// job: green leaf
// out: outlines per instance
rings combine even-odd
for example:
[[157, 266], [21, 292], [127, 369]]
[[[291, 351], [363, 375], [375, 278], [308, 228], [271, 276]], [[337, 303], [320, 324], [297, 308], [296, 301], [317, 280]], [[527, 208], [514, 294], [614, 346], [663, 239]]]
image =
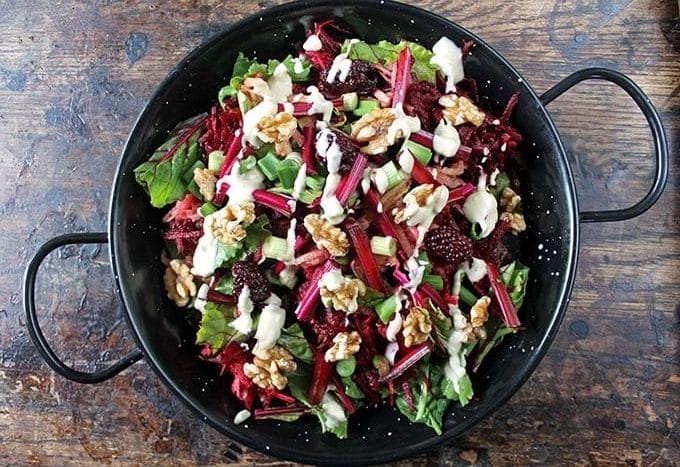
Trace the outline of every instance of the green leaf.
[[247, 255], [242, 242], [237, 242], [231, 245], [227, 245], [218, 241], [217, 254], [216, 253], [215, 263], [218, 268], [229, 268], [236, 262], [242, 260]]
[[360, 305], [370, 308], [375, 308], [376, 305], [386, 299], [386, 295], [376, 290], [366, 286], [366, 292], [363, 296], [359, 296], [357, 300]]
[[365, 395], [351, 377], [340, 377], [343, 384], [345, 392], [350, 398], [355, 399], [364, 399]]
[[335, 426], [331, 427], [328, 422], [325, 411], [319, 406], [312, 407], [312, 412], [317, 416], [321, 424], [323, 433], [331, 433], [336, 435], [340, 439], [347, 439], [348, 421], [346, 420], [340, 423]]
[[[182, 198], [186, 195], [188, 188], [188, 181], [193, 180], [193, 172], [192, 168], [199, 158], [201, 153], [198, 141], [201, 135], [201, 126], [196, 124], [198, 119], [192, 119], [174, 131], [171, 137], [152, 154], [148, 161], [134, 169], [135, 180], [148, 192], [152, 205], [157, 208], [161, 208]], [[171, 157], [167, 158], [169, 151], [173, 151]], [[190, 136], [187, 132], [191, 132]]]
[[215, 286], [215, 290], [226, 295], [232, 295], [233, 291], [233, 279], [230, 275], [226, 275], [219, 280], [219, 281]]
[[205, 308], [197, 334], [196, 341], [197, 344], [208, 344], [213, 354], [217, 352], [233, 340], [243, 340], [244, 336], [235, 329], [228, 325], [234, 318], [234, 307], [207, 302]]
[[518, 309], [522, 306], [526, 290], [530, 268], [521, 264], [519, 261], [514, 261], [501, 269], [501, 279], [508, 292], [512, 302], [516, 309]]
[[274, 72], [277, 66], [282, 63], [286, 66], [287, 71], [290, 76], [292, 81], [308, 81], [311, 70], [311, 64], [309, 61], [300, 59], [301, 61], [296, 70], [296, 59], [289, 54], [282, 62], [273, 59], [269, 60], [266, 64], [247, 58], [241, 51], [234, 64], [231, 78], [229, 84], [220, 89], [218, 96], [219, 102], [223, 106], [226, 98], [235, 96], [246, 77], [252, 76], [259, 73], [266, 81]]
[[277, 343], [283, 347], [295, 357], [303, 362], [311, 365], [313, 363], [314, 357], [308, 342], [305, 337], [299, 324], [295, 323], [289, 327], [283, 329]]
[[[306, 59], [296, 59], [289, 54], [282, 62], [286, 67], [289, 75], [293, 82], [298, 82], [310, 80], [309, 79], [312, 67], [311, 62]], [[299, 60], [300, 65], [296, 66], [296, 62]]]
[[510, 180], [507, 174], [502, 172], [497, 175], [495, 180], [496, 182], [494, 186], [489, 186], [488, 189], [491, 194], [499, 200], [504, 189], [510, 186]]
[[272, 233], [267, 228], [269, 221], [266, 215], [262, 214], [249, 226], [246, 229], [246, 236], [244, 240], [245, 245], [250, 252], [256, 251], [257, 247]]
[[452, 320], [447, 316], [436, 306], [429, 299], [429, 312], [431, 320], [433, 324], [436, 335], [434, 336], [435, 342], [437, 342], [440, 347], [446, 348], [447, 341], [451, 335], [453, 326]]
[[[376, 44], [369, 44], [365, 42], [356, 42], [352, 44], [349, 55], [349, 59], [361, 60], [372, 63], [381, 63], [385, 65], [390, 65], [397, 60], [401, 51], [408, 46], [413, 57], [413, 62], [412, 71], [418, 80], [433, 83], [436, 81], [436, 73], [438, 69], [435, 65], [430, 64], [430, 60], [433, 55], [430, 50], [419, 44], [408, 41], [403, 41], [395, 44], [384, 40]], [[343, 45], [343, 51], [347, 50], [349, 42], [345, 41]]]
[[[486, 342], [484, 346], [477, 355], [473, 367], [475, 372], [479, 368], [485, 358], [493, 348], [500, 344], [506, 335], [516, 333], [518, 328], [510, 328], [498, 320], [500, 323], [496, 330], [492, 339]], [[489, 322], [487, 324], [487, 329], [493, 329]]]

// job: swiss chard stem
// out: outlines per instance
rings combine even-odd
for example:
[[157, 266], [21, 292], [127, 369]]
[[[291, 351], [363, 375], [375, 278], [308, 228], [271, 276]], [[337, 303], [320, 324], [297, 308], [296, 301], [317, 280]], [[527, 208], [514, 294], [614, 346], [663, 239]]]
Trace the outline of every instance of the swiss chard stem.
[[307, 414], [310, 410], [308, 408], [300, 405], [292, 405], [294, 406], [280, 407], [273, 407], [258, 409], [254, 410], [254, 417], [257, 419], [262, 419], [284, 415], [300, 414], [301, 415]]
[[193, 135], [202, 128], [208, 118], [206, 114], [206, 116], [195, 123], [184, 132], [181, 137], [178, 137], [177, 141], [173, 145], [164, 155], [158, 162], [159, 163], [164, 162], [172, 158], [178, 149], [184, 145], [191, 137]]
[[306, 171], [307, 175], [312, 175], [317, 173], [316, 162], [314, 156], [314, 147], [315, 127], [311, 125], [304, 128], [304, 143], [302, 149], [302, 158], [306, 166]]
[[392, 107], [395, 107], [405, 101], [407, 88], [410, 84], [411, 78], [411, 68], [413, 59], [409, 47], [405, 47], [401, 52], [396, 63], [396, 76], [393, 76], [392, 101]]
[[369, 286], [374, 289], [384, 293], [386, 292], [386, 288], [381, 276], [379, 268], [370, 247], [370, 242], [367, 235], [358, 223], [352, 223], [347, 230], [358, 257], [359, 261], [363, 268]]
[[465, 199], [468, 195], [475, 191], [475, 186], [470, 183], [466, 183], [459, 187], [450, 190], [449, 194], [448, 203], [455, 202]]
[[507, 291], [501, 280], [499, 272], [496, 266], [491, 263], [487, 263], [487, 269], [489, 278], [494, 295], [498, 301], [501, 311], [503, 320], [508, 327], [513, 328], [519, 327], [521, 323]]
[[366, 200], [376, 214], [376, 221], [379, 229], [384, 236], [389, 236], [395, 238], [408, 258], [413, 252], [413, 247], [402, 229], [393, 222], [388, 213], [384, 212], [378, 212], [378, 206], [380, 202], [380, 199], [377, 193], [373, 190], [369, 190], [365, 197]]
[[389, 373], [379, 380], [380, 382], [384, 382], [393, 380], [404, 374], [407, 370], [413, 366], [425, 356], [431, 352], [432, 348], [430, 343], [426, 342], [414, 348], [403, 358], [394, 365]]
[[366, 156], [362, 154], [359, 154], [354, 163], [350, 172], [342, 182], [336, 193], [337, 198], [341, 205], [345, 206], [350, 197], [361, 181], [363, 176], [364, 170], [368, 162]]
[[211, 289], [207, 292], [206, 300], [212, 302], [223, 304], [232, 305], [236, 304], [236, 299], [232, 296], [223, 294], [215, 290]]
[[318, 285], [318, 283], [322, 275], [336, 268], [332, 261], [327, 261], [323, 266], [316, 270], [310, 281], [310, 285], [301, 299], [295, 311], [296, 318], [300, 321], [306, 321], [315, 310], [320, 300], [320, 291]]
[[224, 161], [218, 175], [218, 179], [223, 177], [230, 172], [233, 165], [242, 146], [242, 129], [237, 129], [224, 157]]

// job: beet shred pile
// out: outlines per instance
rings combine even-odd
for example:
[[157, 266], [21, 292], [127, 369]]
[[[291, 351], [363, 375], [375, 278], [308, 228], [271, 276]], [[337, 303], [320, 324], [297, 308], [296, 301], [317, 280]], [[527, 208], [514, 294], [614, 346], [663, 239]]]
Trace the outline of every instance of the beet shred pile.
[[166, 209], [162, 260], [166, 268], [163, 278], [168, 297], [182, 310], [170, 309], [166, 313], [184, 313], [195, 321], [197, 353], [231, 381], [231, 391], [243, 406], [233, 422], [240, 423], [249, 417], [293, 421], [303, 416], [317, 416], [323, 430], [345, 439], [351, 415], [384, 401], [395, 406], [412, 422], [426, 423], [440, 435], [444, 415], [453, 403], [464, 406], [475, 398], [472, 382], [486, 356], [506, 335], [520, 330], [519, 311], [530, 273], [504, 245], [504, 240], [526, 229], [515, 176], [523, 162], [519, 149], [522, 137], [509, 121], [518, 100], [515, 94], [499, 116], [479, 107], [475, 81], [464, 76], [463, 60], [475, 47], [442, 38], [430, 49], [411, 41], [369, 43], [355, 39], [346, 25], [332, 19], [315, 25], [294, 57], [260, 62], [238, 55], [230, 82], [219, 91], [218, 102], [209, 112], [178, 124], [167, 141], [134, 171], [137, 181], [147, 190], [152, 206]]

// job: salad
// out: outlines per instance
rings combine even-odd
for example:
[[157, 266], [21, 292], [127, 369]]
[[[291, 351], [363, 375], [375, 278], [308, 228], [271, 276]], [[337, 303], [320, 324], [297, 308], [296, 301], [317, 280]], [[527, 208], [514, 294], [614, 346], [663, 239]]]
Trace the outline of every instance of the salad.
[[182, 310], [168, 309], [164, 313], [184, 313], [196, 324], [196, 353], [231, 381], [231, 391], [243, 406], [233, 422], [241, 423], [249, 418], [294, 421], [304, 416], [318, 416], [322, 430], [345, 439], [352, 415], [384, 403], [394, 406], [411, 422], [424, 423], [441, 435], [444, 414], [452, 403], [464, 406], [475, 400], [473, 378], [489, 353], [507, 335], [522, 328], [517, 310], [521, 308], [529, 272], [513, 255], [506, 242], [526, 228], [515, 174], [522, 168], [521, 135], [509, 122], [519, 96], [513, 95], [499, 116], [480, 106], [475, 81], [465, 77], [463, 63], [475, 46], [470, 41], [459, 45], [444, 36], [430, 49], [411, 41], [369, 43], [356, 39], [345, 24], [331, 20], [315, 24], [294, 56], [260, 61], [238, 54], [229, 83], [219, 90], [216, 104], [209, 112], [180, 123], [135, 174], [155, 208], [165, 209], [162, 256], [166, 294]]

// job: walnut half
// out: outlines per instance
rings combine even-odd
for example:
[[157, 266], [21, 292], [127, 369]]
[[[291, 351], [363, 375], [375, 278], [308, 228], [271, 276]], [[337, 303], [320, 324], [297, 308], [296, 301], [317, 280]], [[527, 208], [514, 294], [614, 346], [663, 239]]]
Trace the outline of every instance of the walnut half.
[[280, 390], [284, 389], [288, 382], [287, 377], [282, 373], [288, 373], [296, 370], [297, 366], [291, 354], [281, 346], [276, 345], [269, 349], [259, 351], [255, 356], [252, 363], [244, 363], [243, 368], [244, 372], [255, 384], [261, 388], [266, 389], [275, 387]]
[[455, 126], [461, 125], [466, 122], [471, 123], [478, 128], [484, 121], [486, 115], [470, 100], [463, 96], [458, 96], [454, 94], [443, 95], [439, 100], [439, 104], [444, 107], [443, 114], [446, 121]]
[[361, 280], [353, 278], [344, 277], [339, 270], [334, 270], [326, 273], [322, 276], [318, 283], [321, 299], [324, 305], [333, 309], [353, 313], [358, 309], [358, 296], [363, 296], [366, 292], [366, 286]]
[[362, 342], [360, 334], [356, 331], [352, 331], [351, 333], [345, 332], [339, 332], [333, 339], [334, 345], [325, 352], [324, 358], [326, 362], [336, 362], [347, 358], [353, 355], [359, 351], [361, 342]]
[[254, 222], [255, 218], [255, 204], [251, 201], [244, 201], [238, 204], [229, 205], [213, 214], [206, 219], [210, 224], [214, 236], [219, 240], [226, 245], [231, 245], [245, 238], [246, 234], [245, 228]]
[[478, 328], [483, 326], [488, 319], [488, 308], [490, 304], [491, 300], [489, 296], [483, 296], [477, 300], [475, 304], [471, 307], [470, 316], [470, 323], [474, 328]]
[[427, 340], [432, 329], [431, 319], [428, 311], [422, 307], [414, 306], [410, 310], [404, 321], [402, 332], [404, 337], [404, 343], [406, 347], [411, 347], [422, 343]]
[[290, 139], [297, 128], [297, 121], [294, 116], [286, 112], [281, 112], [273, 116], [264, 116], [257, 124], [258, 130], [257, 137], [265, 143], [274, 143], [276, 152], [280, 156], [285, 156], [292, 152], [292, 148], [290, 143]]
[[384, 153], [389, 148], [388, 135], [389, 129], [396, 119], [396, 115], [392, 108], [386, 108], [382, 109], [376, 109], [364, 115], [352, 125], [351, 134], [351, 138], [359, 143], [364, 144], [361, 149], [363, 153], [374, 155]]
[[177, 306], [182, 307], [187, 306], [192, 297], [196, 296], [197, 288], [193, 280], [194, 278], [190, 271], [189, 267], [183, 260], [175, 259], [169, 262], [164, 274], [164, 283], [168, 298], [174, 301]]
[[332, 225], [328, 220], [317, 214], [309, 214], [304, 219], [304, 226], [311, 235], [317, 247], [326, 249], [332, 256], [345, 256], [349, 248], [349, 241], [345, 232], [339, 228]]
[[213, 200], [215, 194], [217, 178], [212, 170], [205, 168], [194, 168], [193, 178], [201, 194], [208, 203]]

